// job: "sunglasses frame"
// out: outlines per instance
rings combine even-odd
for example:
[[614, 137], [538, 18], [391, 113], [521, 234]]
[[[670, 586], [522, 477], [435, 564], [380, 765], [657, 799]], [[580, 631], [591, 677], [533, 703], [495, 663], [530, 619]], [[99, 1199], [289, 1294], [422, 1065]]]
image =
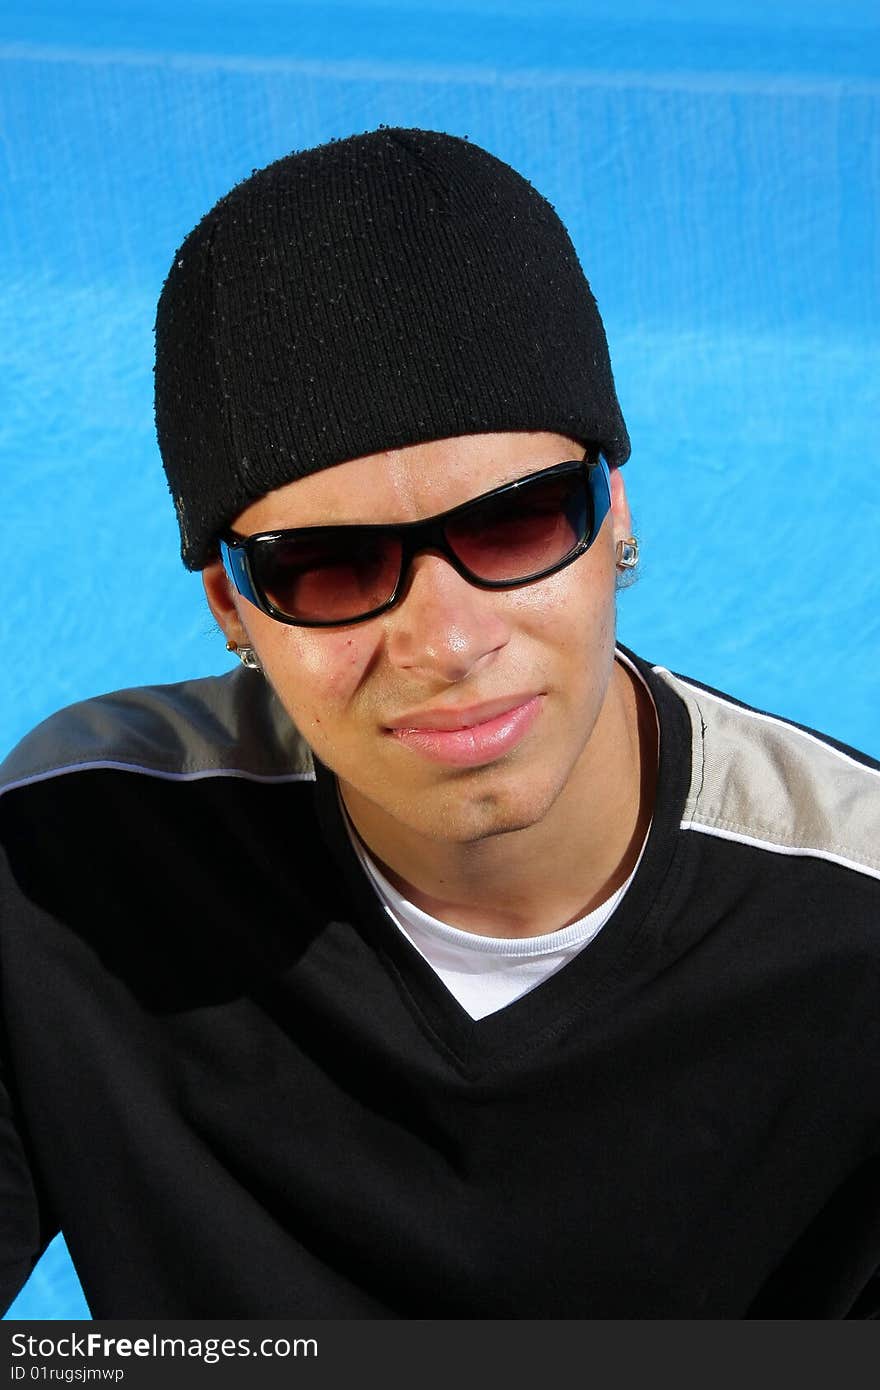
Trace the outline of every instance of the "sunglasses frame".
[[[404, 592], [412, 561], [419, 552], [431, 550], [441, 554], [459, 575], [478, 588], [486, 590], [504, 590], [521, 587], [556, 573], [575, 561], [592, 546], [611, 507], [609, 465], [597, 454], [588, 454], [582, 459], [563, 462], [502, 485], [435, 516], [407, 523], [345, 523], [326, 526], [278, 529], [242, 537], [232, 532], [220, 538], [220, 552], [226, 573], [240, 595], [268, 616], [287, 625], [311, 628], [340, 628], [367, 621], [394, 607]], [[398, 580], [389, 598], [368, 612], [344, 619], [303, 619], [290, 616], [275, 606], [255, 579], [251, 556], [257, 547], [272, 541], [300, 536], [313, 538], [323, 532], [336, 534], [347, 530], [375, 533], [390, 533], [401, 542], [401, 554]], [[450, 521], [496, 498], [512, 494], [533, 482], [578, 473], [582, 473], [592, 510], [592, 524], [586, 535], [563, 558], [552, 565], [515, 580], [486, 580], [472, 573], [456, 554], [446, 538], [445, 527]]]

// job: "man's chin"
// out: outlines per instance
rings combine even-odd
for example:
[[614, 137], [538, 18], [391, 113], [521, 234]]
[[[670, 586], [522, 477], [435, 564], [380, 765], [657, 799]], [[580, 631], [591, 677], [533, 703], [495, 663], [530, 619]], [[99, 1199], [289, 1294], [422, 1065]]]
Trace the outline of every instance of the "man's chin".
[[423, 802], [416, 815], [407, 817], [409, 828], [429, 839], [460, 845], [476, 844], [489, 839], [528, 830], [544, 820], [557, 798], [548, 791], [539, 793], [534, 787], [515, 791], [508, 788], [463, 795], [461, 787], [447, 798]]

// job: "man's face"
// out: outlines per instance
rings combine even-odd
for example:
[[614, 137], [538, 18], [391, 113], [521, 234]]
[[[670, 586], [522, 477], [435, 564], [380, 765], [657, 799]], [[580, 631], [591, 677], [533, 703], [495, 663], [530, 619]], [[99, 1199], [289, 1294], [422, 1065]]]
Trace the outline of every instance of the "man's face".
[[[615, 619], [615, 541], [629, 533], [629, 515], [618, 471], [612, 471], [612, 509], [591, 549], [566, 568], [540, 581], [503, 591], [480, 590], [456, 573], [443, 557], [429, 551], [415, 556], [404, 595], [395, 607], [365, 622], [329, 630], [284, 626], [233, 592], [218, 561], [204, 572], [209, 601], [228, 638], [256, 649], [265, 673], [285, 708], [322, 762], [337, 774], [343, 794], [359, 825], [372, 819], [393, 835], [395, 827], [429, 838], [463, 843], [543, 821], [589, 753], [612, 675]], [[238, 534], [316, 525], [413, 521], [440, 513], [522, 476], [584, 454], [582, 445], [545, 433], [504, 433], [455, 437], [356, 459], [287, 484], [247, 508], [234, 522]]]

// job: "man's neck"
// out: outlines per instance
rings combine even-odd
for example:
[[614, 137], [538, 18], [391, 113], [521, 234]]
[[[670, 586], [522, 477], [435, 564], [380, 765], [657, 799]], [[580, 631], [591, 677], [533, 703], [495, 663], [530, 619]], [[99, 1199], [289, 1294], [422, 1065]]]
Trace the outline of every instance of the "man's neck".
[[390, 881], [412, 902], [433, 916], [463, 930], [502, 937], [526, 937], [557, 930], [600, 905], [629, 877], [640, 853], [653, 813], [657, 760], [657, 728], [653, 703], [640, 681], [617, 662], [599, 720], [588, 743], [554, 804], [537, 824], [463, 844], [422, 836], [392, 818], [376, 814], [374, 806], [345, 784], [341, 787], [344, 803], [357, 832]]

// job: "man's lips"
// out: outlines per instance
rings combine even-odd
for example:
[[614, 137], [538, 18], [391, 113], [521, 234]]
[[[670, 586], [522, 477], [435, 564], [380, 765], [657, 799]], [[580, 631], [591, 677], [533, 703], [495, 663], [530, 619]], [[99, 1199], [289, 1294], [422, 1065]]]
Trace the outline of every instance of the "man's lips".
[[414, 711], [390, 721], [385, 728], [395, 741], [430, 760], [454, 766], [474, 766], [493, 761], [516, 746], [529, 730], [541, 710], [541, 696], [516, 695], [470, 707]]
[[513, 710], [535, 698], [526, 693], [502, 697], [470, 706], [416, 710], [388, 721], [386, 727], [392, 730], [424, 730], [455, 731], [472, 728]]

